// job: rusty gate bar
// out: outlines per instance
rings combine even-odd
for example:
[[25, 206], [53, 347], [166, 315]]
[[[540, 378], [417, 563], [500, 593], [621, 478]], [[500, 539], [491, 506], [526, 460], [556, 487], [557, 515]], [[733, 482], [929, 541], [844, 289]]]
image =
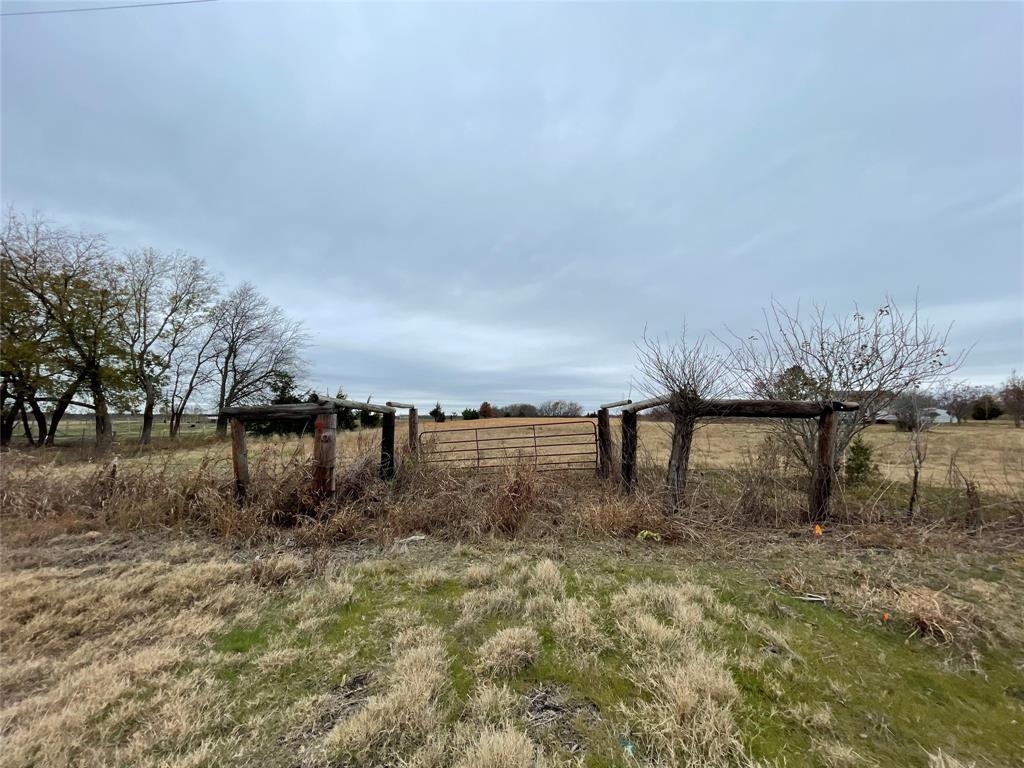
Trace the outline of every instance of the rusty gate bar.
[[573, 420], [522, 424], [467, 427], [422, 431], [419, 436], [421, 460], [427, 463], [445, 464], [458, 461], [463, 464], [452, 468], [480, 471], [496, 470], [531, 458], [528, 451], [532, 448], [534, 466], [540, 471], [567, 470], [596, 470], [598, 465], [597, 429], [592, 420]]

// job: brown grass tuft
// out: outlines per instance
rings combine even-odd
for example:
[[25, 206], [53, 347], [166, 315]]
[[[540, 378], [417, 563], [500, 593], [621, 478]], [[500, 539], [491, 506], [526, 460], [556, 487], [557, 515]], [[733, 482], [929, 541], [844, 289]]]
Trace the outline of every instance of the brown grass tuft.
[[516, 722], [520, 717], [522, 706], [520, 697], [505, 684], [496, 684], [485, 681], [478, 684], [469, 700], [467, 707], [467, 712], [470, 718], [475, 724], [496, 727], [510, 725]]
[[422, 643], [413, 645], [411, 634], [400, 640], [385, 691], [369, 698], [363, 707], [352, 716], [336, 724], [323, 740], [322, 748], [328, 757], [363, 765], [386, 765], [394, 761], [396, 755], [410, 753], [420, 746], [442, 725], [444, 718], [440, 706], [441, 695], [447, 683], [447, 658], [443, 646], [436, 642], [437, 636], [427, 632]]
[[457, 768], [534, 768], [540, 755], [539, 749], [526, 734], [510, 726], [496, 728], [488, 726], [481, 731], [456, 764]]
[[292, 579], [303, 574], [307, 567], [307, 561], [293, 554], [278, 554], [254, 559], [251, 565], [251, 574], [254, 582], [263, 586], [282, 586]]
[[585, 656], [599, 653], [607, 647], [608, 643], [593, 617], [599, 607], [593, 599], [570, 598], [563, 601], [557, 606], [552, 624], [558, 643], [578, 659]]
[[548, 558], [538, 561], [528, 576], [528, 588], [536, 594], [557, 596], [562, 594], [564, 590], [564, 582], [558, 565]]
[[487, 640], [478, 651], [478, 665], [481, 671], [492, 676], [505, 677], [514, 675], [531, 665], [539, 657], [541, 646], [540, 639], [535, 630], [525, 627], [514, 627], [500, 630]]
[[467, 592], [459, 599], [460, 611], [459, 624], [467, 624], [479, 621], [485, 618], [506, 615], [511, 615], [517, 612], [519, 605], [519, 600], [515, 591], [506, 585], [487, 588], [481, 588]]

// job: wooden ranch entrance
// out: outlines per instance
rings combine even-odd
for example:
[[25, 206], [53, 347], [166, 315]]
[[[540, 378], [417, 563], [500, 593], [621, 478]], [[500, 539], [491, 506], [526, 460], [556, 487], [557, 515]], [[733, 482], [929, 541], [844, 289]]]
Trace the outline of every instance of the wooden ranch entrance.
[[[695, 411], [690, 414], [692, 418], [757, 418], [780, 419], [817, 419], [818, 431], [814, 470], [809, 489], [808, 504], [805, 516], [809, 521], [821, 521], [826, 518], [835, 479], [835, 448], [838, 413], [853, 413], [859, 409], [859, 403], [840, 401], [737, 400], [706, 400], [698, 403]], [[626, 493], [633, 493], [636, 485], [636, 457], [638, 441], [638, 414], [643, 410], [671, 404], [674, 398], [671, 394], [638, 402], [622, 401], [602, 405], [598, 412], [598, 420], [601, 450], [598, 473], [606, 477], [611, 474], [611, 437], [609, 415], [610, 408], [621, 407], [621, 486]]]
[[568, 470], [587, 470], [594, 472], [598, 467], [597, 429], [591, 420], [551, 421], [522, 424], [438, 429], [420, 432], [420, 460], [426, 463], [440, 464], [455, 469], [468, 469], [491, 471], [517, 464], [531, 465], [541, 471]]

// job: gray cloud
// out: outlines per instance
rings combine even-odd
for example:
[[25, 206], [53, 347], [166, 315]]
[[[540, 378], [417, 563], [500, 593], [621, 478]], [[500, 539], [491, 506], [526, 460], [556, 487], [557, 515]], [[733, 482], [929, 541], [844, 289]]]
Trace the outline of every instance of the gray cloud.
[[461, 404], [567, 396], [590, 404], [628, 392], [634, 342], [646, 327], [656, 332], [748, 327], [771, 298], [824, 302], [836, 310], [879, 301], [887, 291], [904, 304], [917, 294], [938, 321], [956, 320], [955, 343], [976, 346], [964, 374], [993, 382], [1023, 363], [1024, 11], [1020, 5], [844, 4], [387, 5], [214, 3], [205, 5], [4, 19], [2, 27], [3, 200], [66, 222], [107, 231], [116, 245], [184, 248], [207, 259], [231, 280], [251, 279], [315, 332], [309, 383], [357, 393]]

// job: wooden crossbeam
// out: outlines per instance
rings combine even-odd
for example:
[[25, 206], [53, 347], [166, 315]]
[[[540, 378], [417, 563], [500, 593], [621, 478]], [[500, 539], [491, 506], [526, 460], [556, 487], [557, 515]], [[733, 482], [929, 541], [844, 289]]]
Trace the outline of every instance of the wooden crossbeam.
[[[702, 417], [796, 418], [816, 418], [827, 412], [851, 412], [859, 409], [859, 404], [855, 402], [837, 401], [759, 400], [708, 400], [700, 403], [697, 407], [698, 415]], [[671, 403], [672, 399], [671, 394], [633, 403], [623, 408], [623, 412], [636, 412]]]
[[305, 418], [333, 412], [334, 408], [330, 405], [319, 403], [303, 403], [299, 404], [285, 404], [254, 406], [246, 406], [228, 407], [221, 409], [220, 415], [241, 421], [280, 419]]
[[394, 414], [397, 408], [387, 405], [375, 404], [336, 398], [320, 397], [320, 403], [329, 403], [341, 408], [346, 408], [385, 414]]

